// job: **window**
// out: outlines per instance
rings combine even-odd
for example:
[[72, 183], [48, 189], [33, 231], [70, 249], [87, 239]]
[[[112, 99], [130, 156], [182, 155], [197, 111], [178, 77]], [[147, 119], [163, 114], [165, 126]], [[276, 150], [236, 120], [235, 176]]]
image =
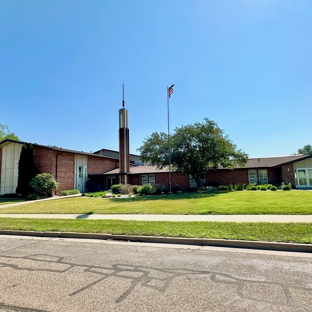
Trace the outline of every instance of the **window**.
[[155, 174], [150, 174], [148, 175], [142, 175], [142, 185], [149, 184], [154, 185], [155, 183]]
[[148, 184], [148, 175], [142, 175], [142, 185], [144, 185]]
[[154, 185], [155, 185], [155, 174], [150, 174], [149, 177], [149, 184]]
[[255, 169], [251, 169], [249, 170], [248, 171], [248, 176], [249, 182], [250, 184], [255, 183], [257, 183], [257, 170]]
[[265, 169], [260, 169], [258, 170], [259, 178], [259, 184], [266, 184], [268, 183], [267, 170]]

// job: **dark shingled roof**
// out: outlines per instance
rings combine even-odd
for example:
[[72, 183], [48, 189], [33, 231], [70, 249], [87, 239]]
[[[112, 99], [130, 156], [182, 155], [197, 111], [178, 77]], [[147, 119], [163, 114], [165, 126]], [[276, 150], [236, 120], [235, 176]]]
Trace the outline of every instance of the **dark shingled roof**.
[[259, 158], [249, 158], [246, 164], [243, 168], [260, 168], [277, 167], [287, 163], [299, 161], [299, 160], [311, 157], [312, 156], [302, 155], [292, 155], [288, 156], [269, 157]]

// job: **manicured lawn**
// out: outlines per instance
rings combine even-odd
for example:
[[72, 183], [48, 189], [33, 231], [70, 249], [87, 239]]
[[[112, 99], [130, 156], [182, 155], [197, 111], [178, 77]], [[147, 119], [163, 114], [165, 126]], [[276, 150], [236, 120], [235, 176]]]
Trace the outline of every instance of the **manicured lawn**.
[[0, 205], [9, 204], [10, 204], [21, 202], [26, 200], [23, 199], [16, 199], [4, 198], [0, 198]]
[[257, 241], [307, 243], [312, 243], [312, 225], [303, 223], [298, 224], [294, 223], [243, 223], [221, 222], [159, 222], [131, 221], [109, 220], [70, 220], [48, 219], [20, 219], [0, 218], [0, 230], [7, 230], [45, 231], [95, 233], [139, 235], [150, 236], [184, 237], [191, 238], [204, 238], [246, 240]]
[[293, 191], [279, 191], [275, 192], [269, 191], [249, 191], [222, 193], [185, 193], [172, 195], [152, 196], [146, 196], [131, 198], [115, 198], [109, 199], [80, 197], [38, 202], [28, 204], [0, 210], [0, 214], [5, 213], [50, 213], [101, 214], [307, 214], [312, 214], [312, 191]]

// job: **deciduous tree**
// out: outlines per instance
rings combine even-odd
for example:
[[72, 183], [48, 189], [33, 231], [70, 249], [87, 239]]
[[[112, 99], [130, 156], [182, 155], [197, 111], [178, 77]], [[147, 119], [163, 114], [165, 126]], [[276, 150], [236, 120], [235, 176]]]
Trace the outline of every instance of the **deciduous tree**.
[[2, 142], [4, 140], [9, 139], [13, 140], [20, 141], [20, 140], [14, 133], [10, 131], [7, 125], [5, 124], [0, 123], [0, 142]]
[[[169, 157], [171, 158], [170, 162], [172, 166], [172, 170], [184, 173], [184, 174], [193, 176], [197, 181], [198, 188], [201, 182], [200, 176], [209, 169], [218, 168], [225, 168], [232, 169], [237, 165], [242, 166], [246, 163], [248, 158], [247, 154], [240, 150], [218, 126], [215, 122], [205, 118], [202, 123], [196, 123], [192, 125], [183, 126], [175, 129], [173, 134], [170, 137], [170, 144], [167, 134], [163, 132], [159, 133], [155, 132], [143, 141], [143, 145], [138, 150], [140, 153], [142, 160], [150, 163], [160, 168], [169, 165]], [[171, 150], [171, 155], [169, 155], [169, 143]]]
[[299, 148], [298, 151], [299, 154], [310, 155], [312, 155], [312, 146], [308, 144], [309, 145], [305, 145], [303, 148]]

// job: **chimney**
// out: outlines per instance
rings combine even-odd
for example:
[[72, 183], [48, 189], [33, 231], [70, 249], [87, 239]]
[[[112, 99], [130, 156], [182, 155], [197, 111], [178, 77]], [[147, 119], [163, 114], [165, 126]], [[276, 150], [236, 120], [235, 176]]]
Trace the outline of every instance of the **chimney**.
[[124, 85], [123, 86], [123, 98], [122, 103], [123, 109], [122, 107], [119, 111], [119, 171], [121, 175], [120, 183], [127, 184], [128, 184], [127, 173], [131, 172], [130, 171], [130, 167], [129, 144], [129, 139], [128, 116], [128, 110], [124, 108]]

